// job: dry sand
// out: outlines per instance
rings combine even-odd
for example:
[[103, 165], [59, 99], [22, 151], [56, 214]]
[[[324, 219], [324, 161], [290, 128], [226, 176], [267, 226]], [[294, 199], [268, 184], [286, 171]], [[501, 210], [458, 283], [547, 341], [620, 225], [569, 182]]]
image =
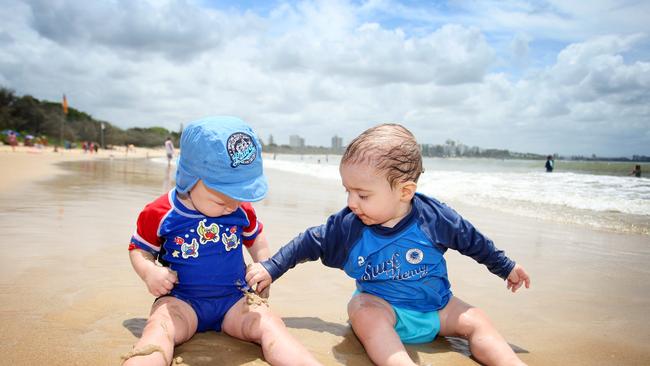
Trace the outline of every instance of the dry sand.
[[[124, 151], [91, 156], [75, 152], [11, 152], [5, 146], [0, 151], [0, 168], [3, 174], [0, 196], [0, 229], [4, 233], [3, 265], [0, 269], [0, 318], [2, 365], [116, 365], [139, 336], [153, 299], [129, 265], [126, 247], [140, 208], [172, 184], [166, 164], [154, 164], [144, 159], [123, 159]], [[457, 296], [484, 309], [511, 344], [519, 348], [521, 359], [532, 365], [650, 365], [650, 334], [645, 317], [650, 305], [649, 271], [650, 243], [648, 236], [611, 233], [506, 215], [495, 211], [451, 205], [472, 221], [504, 250], [529, 270], [533, 280], [533, 289], [512, 295], [506, 291], [505, 284], [482, 266], [453, 252], [447, 255], [452, 288]], [[355, 285], [342, 271], [314, 263], [301, 264], [272, 285], [270, 306], [282, 316], [291, 331], [325, 364], [368, 365], [368, 358], [346, 322], [346, 305]], [[269, 170], [270, 191], [268, 198], [256, 205], [273, 251], [306, 227], [316, 225], [345, 204], [342, 187], [313, 178]], [[190, 365], [264, 365], [260, 347], [213, 332], [199, 334], [175, 351]], [[472, 365], [476, 363], [461, 353], [467, 349], [464, 343], [440, 338], [432, 343], [408, 347], [411, 356], [422, 364]], [[140, 151], [130, 157], [162, 156], [164, 151]]]

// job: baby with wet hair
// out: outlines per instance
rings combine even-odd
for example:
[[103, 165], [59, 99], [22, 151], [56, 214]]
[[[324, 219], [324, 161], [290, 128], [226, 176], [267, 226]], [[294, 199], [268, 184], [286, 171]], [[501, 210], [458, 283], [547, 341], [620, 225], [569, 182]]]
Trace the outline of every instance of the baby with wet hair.
[[383, 124], [368, 129], [351, 142], [342, 157], [339, 170], [347, 195], [347, 207], [329, 217], [325, 224], [310, 228], [285, 245], [270, 259], [251, 265], [245, 277], [249, 285], [261, 290], [299, 263], [320, 259], [327, 266], [342, 269], [355, 280], [356, 290], [348, 304], [348, 316], [353, 329], [373, 362], [379, 365], [414, 365], [403, 344], [432, 342], [437, 335], [462, 337], [468, 340], [472, 354], [480, 362], [487, 365], [519, 365], [523, 364], [483, 311], [468, 304], [452, 294], [444, 255], [447, 249], [453, 249], [472, 258], [506, 281], [508, 289], [515, 293], [522, 285], [530, 287], [530, 279], [523, 267], [510, 259], [470, 223], [448, 206], [435, 199], [416, 192], [418, 179], [423, 172], [422, 157], [415, 137], [409, 130], [399, 124]]
[[410, 181], [417, 182], [421, 173], [423, 173], [422, 161], [417, 141], [410, 131], [398, 124], [383, 124], [365, 131], [360, 135], [349, 145], [341, 159], [341, 164], [361, 164], [372, 165], [379, 171], [383, 172], [392, 188], [401, 181]]

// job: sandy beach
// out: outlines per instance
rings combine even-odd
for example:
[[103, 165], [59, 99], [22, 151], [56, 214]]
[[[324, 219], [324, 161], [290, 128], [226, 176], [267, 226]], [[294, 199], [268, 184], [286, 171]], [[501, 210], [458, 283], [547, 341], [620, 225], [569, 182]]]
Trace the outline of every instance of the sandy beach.
[[[5, 241], [0, 280], [0, 317], [2, 365], [117, 365], [140, 334], [153, 299], [128, 263], [127, 246], [140, 208], [172, 186], [173, 169], [168, 169], [162, 150], [102, 151], [97, 155], [85, 155], [78, 151], [51, 152], [20, 149], [15, 153], [5, 146], [0, 147], [0, 168], [4, 172], [0, 185], [0, 225]], [[446, 255], [453, 291], [458, 297], [485, 310], [522, 359], [530, 365], [650, 365], [650, 335], [646, 313], [650, 306], [649, 235], [617, 233], [511, 215], [492, 210], [447, 202], [504, 249], [509, 256], [525, 266], [532, 277], [532, 288], [513, 295], [506, 290], [504, 282], [470, 259], [451, 251]], [[288, 325], [289, 329], [325, 365], [367, 365], [371, 363], [347, 323], [346, 306], [355, 284], [342, 271], [324, 267], [319, 261], [300, 265], [272, 285], [270, 304]], [[328, 215], [345, 206], [345, 196], [341, 185], [312, 177], [267, 169], [270, 186], [269, 197], [255, 205], [271, 244], [272, 252], [305, 228], [322, 223]], [[181, 356], [188, 365], [264, 365], [260, 347], [213, 332], [199, 334], [176, 350], [175, 356]], [[431, 343], [407, 347], [412, 357], [420, 364], [473, 365], [464, 341], [440, 338]]]

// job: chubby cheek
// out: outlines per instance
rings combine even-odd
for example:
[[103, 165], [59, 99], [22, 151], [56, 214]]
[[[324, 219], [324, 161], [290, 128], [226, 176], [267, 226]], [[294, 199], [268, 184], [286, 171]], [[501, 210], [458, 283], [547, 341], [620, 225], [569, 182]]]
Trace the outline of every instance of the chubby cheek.
[[368, 216], [368, 220], [372, 220], [374, 224], [382, 223], [390, 219], [391, 215], [390, 208], [385, 207], [369, 206], [371, 207], [366, 207], [366, 211], [363, 213]]
[[373, 212], [372, 207], [368, 207], [364, 205], [359, 205], [356, 210], [358, 214], [364, 223], [367, 223], [371, 221], [375, 221], [376, 217], [375, 213]]
[[206, 216], [213, 217], [215, 217], [223, 215], [223, 208], [218, 206], [210, 205], [202, 205], [204, 206], [197, 207], [200, 212]]

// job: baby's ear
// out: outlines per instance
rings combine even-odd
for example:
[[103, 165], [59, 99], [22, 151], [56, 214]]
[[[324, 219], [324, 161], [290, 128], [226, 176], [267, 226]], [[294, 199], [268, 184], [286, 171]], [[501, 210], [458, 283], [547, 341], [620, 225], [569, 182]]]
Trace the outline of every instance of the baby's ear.
[[416, 183], [412, 181], [405, 181], [407, 182], [400, 183], [400, 187], [401, 193], [400, 199], [405, 202], [412, 200], [414, 196], [417, 189], [417, 183]]

